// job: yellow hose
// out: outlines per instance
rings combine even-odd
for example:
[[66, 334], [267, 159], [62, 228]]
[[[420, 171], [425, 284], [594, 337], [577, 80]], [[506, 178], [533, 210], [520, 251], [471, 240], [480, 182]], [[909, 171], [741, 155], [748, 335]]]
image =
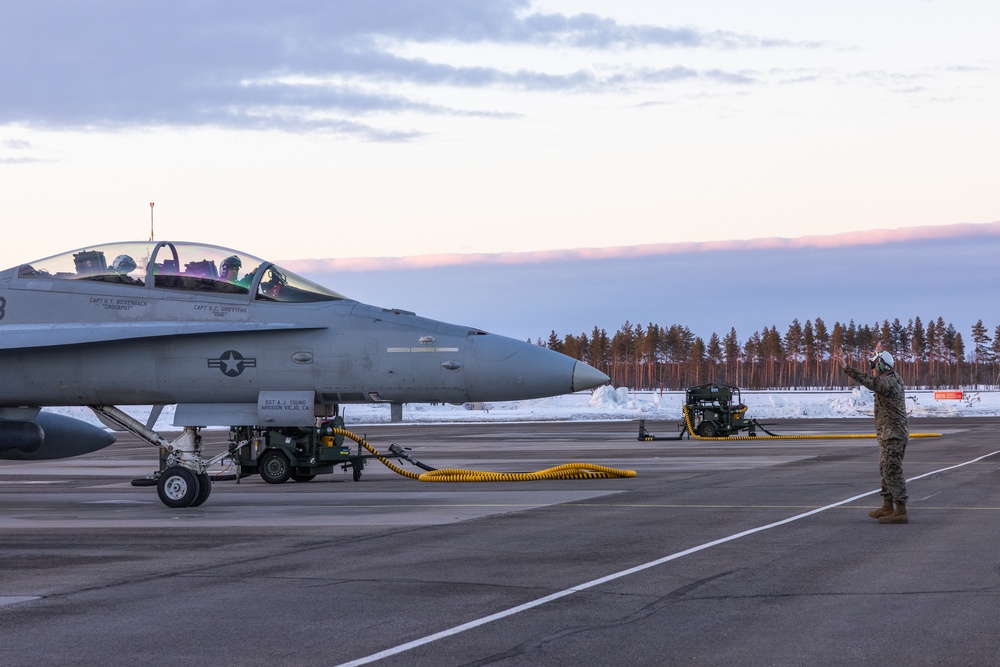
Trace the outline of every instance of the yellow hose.
[[[742, 436], [727, 436], [707, 437], [696, 434], [692, 426], [688, 409], [686, 405], [682, 407], [688, 434], [696, 440], [715, 441], [738, 440], [752, 440], [795, 439], [875, 439], [877, 434], [834, 434], [812, 435], [788, 435]], [[932, 437], [942, 437], [942, 433], [910, 433], [909, 438]]]
[[333, 428], [332, 433], [350, 438], [373, 454], [377, 459], [391, 470], [402, 476], [427, 482], [486, 482], [535, 481], [557, 479], [590, 479], [629, 478], [636, 477], [636, 471], [583, 463], [570, 463], [557, 466], [540, 471], [528, 473], [503, 473], [458, 469], [444, 469], [424, 472], [420, 474], [404, 470], [382, 455], [363, 438], [345, 429]]

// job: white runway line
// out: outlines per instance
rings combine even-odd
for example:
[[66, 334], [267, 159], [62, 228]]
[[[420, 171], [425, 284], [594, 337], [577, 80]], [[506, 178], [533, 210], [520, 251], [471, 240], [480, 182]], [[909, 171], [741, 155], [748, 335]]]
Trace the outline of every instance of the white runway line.
[[[751, 535], [794, 522], [819, 513], [841, 506], [881, 492], [877, 489], [790, 517], [786, 519], [743, 531], [672, 554], [649, 562], [596, 579], [494, 614], [462, 624], [440, 632], [387, 649], [371, 655], [337, 665], [336, 667], [354, 667], [371, 663], [432, 643], [545, 604], [553, 601], [668, 562], [726, 543]], [[908, 479], [910, 482], [972, 464], [1000, 453], [996, 451], [968, 461], [936, 470]]]
[[10, 605], [13, 604], [40, 599], [40, 596], [0, 596], [0, 606]]

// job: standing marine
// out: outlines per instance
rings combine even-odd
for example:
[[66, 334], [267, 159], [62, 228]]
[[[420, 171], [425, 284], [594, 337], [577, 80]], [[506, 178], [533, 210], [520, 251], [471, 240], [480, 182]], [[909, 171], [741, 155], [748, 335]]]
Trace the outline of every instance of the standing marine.
[[843, 370], [850, 377], [874, 393], [874, 414], [876, 435], [880, 449], [881, 494], [883, 498], [883, 506], [868, 513], [883, 524], [908, 524], [906, 485], [902, 470], [902, 463], [909, 434], [905, 402], [905, 386], [894, 368], [894, 360], [890, 353], [882, 350], [879, 343], [868, 363], [873, 374], [870, 375], [843, 362]]

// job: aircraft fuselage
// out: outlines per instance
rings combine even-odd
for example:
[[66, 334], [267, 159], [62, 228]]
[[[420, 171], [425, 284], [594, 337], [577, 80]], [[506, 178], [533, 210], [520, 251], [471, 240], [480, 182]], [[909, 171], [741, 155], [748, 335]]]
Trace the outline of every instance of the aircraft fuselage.
[[[115, 438], [101, 428], [80, 420], [41, 411], [46, 406], [90, 406], [106, 426], [135, 433], [168, 455], [155, 481], [160, 499], [170, 507], [196, 507], [206, 501], [212, 485], [206, 471], [211, 462], [244, 451], [266, 479], [282, 481], [291, 475], [289, 454], [272, 445], [271, 434], [292, 438], [284, 429], [327, 429], [341, 404], [379, 402], [387, 403], [502, 401], [552, 396], [599, 386], [609, 378], [586, 364], [542, 347], [468, 327], [422, 318], [410, 312], [364, 305], [254, 256], [214, 246], [183, 243], [132, 243], [97, 245], [0, 271], [0, 458], [37, 460], [78, 455], [107, 447]], [[182, 434], [170, 442], [116, 406], [175, 404], [174, 425], [184, 427]], [[231, 426], [232, 446], [212, 459], [203, 456], [199, 428], [210, 425]], [[357, 480], [364, 460], [349, 457]], [[307, 478], [316, 473], [311, 468], [294, 473]]]
[[97, 250], [73, 253], [77, 271], [56, 271], [56, 258], [0, 272], [0, 407], [111, 404], [255, 404], [263, 392], [312, 392], [316, 406], [371, 402], [449, 402], [518, 400], [562, 394], [602, 384], [607, 377], [581, 362], [530, 343], [418, 316], [409, 312], [366, 305], [325, 290], [272, 265], [243, 255], [243, 264], [259, 264], [241, 283], [228, 283], [218, 276], [217, 261], [182, 262], [232, 251], [206, 246], [160, 243], [132, 249], [132, 253], [146, 252], [146, 264], [131, 262], [133, 273], [115, 274], [105, 267], [86, 272]]

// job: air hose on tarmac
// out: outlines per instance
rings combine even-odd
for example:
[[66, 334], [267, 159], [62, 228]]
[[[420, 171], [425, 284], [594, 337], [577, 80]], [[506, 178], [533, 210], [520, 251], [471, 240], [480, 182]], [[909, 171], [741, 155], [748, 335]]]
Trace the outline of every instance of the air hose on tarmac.
[[636, 471], [619, 469], [586, 463], [569, 463], [530, 473], [508, 473], [488, 472], [460, 469], [434, 469], [420, 462], [394, 445], [390, 450], [394, 456], [404, 458], [423, 469], [423, 473], [408, 472], [396, 465], [381, 454], [363, 438], [345, 429], [333, 428], [331, 432], [351, 439], [374, 455], [378, 460], [395, 473], [408, 478], [428, 482], [507, 482], [534, 481], [558, 479], [599, 479], [636, 477]]
[[[693, 428], [690, 415], [687, 406], [683, 406], [683, 412], [687, 433], [696, 440], [709, 441], [752, 440], [801, 439], [873, 439], [877, 437], [875, 433], [852, 434], [825, 434], [803, 435], [778, 435], [769, 433], [765, 436], [758, 436], [754, 435], [709, 437], [698, 435]], [[910, 433], [909, 438], [934, 437], [942, 437], [942, 433]]]

